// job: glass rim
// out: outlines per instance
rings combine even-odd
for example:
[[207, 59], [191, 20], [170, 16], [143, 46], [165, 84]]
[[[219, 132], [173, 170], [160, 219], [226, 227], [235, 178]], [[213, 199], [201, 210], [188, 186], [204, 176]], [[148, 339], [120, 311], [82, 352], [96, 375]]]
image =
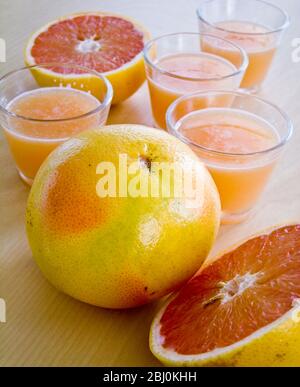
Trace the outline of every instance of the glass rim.
[[[283, 24], [276, 28], [273, 28], [267, 31], [263, 32], [239, 32], [232, 30], [219, 27], [215, 24], [208, 21], [207, 19], [203, 18], [200, 12], [201, 7], [197, 8], [196, 12], [198, 17], [202, 22], [219, 31], [224, 32], [228, 32], [240, 35], [247, 36], [251, 35], [252, 36], [264, 36], [272, 34], [283, 31], [290, 25], [290, 18], [287, 12], [278, 6], [276, 5], [263, 0], [250, 0], [253, 1], [263, 4], [267, 6], [269, 6], [278, 11], [284, 16], [284, 20]], [[207, 4], [215, 1], [217, 0], [206, 0]]]
[[[290, 139], [293, 133], [293, 124], [289, 116], [280, 108], [275, 104], [263, 98], [249, 94], [250, 93], [238, 91], [240, 92], [225, 90], [212, 90], [206, 91], [193, 93], [185, 95], [175, 100], [169, 107], [166, 114], [166, 118], [167, 128], [168, 132], [172, 134], [188, 145], [192, 145], [201, 150], [207, 152], [217, 155], [221, 156], [236, 157], [246, 157], [266, 154], [276, 150], [284, 146]], [[251, 99], [255, 100], [268, 106], [276, 110], [280, 114], [284, 121], [286, 125], [287, 129], [287, 134], [281, 138], [277, 144], [269, 148], [259, 151], [244, 153], [238, 153], [218, 151], [210, 148], [208, 148], [188, 139], [188, 138], [180, 133], [175, 127], [178, 120], [173, 124], [172, 121], [171, 116], [178, 104], [183, 101], [195, 97], [200, 97], [211, 94], [222, 94], [233, 95], [239, 97], [247, 97]], [[209, 109], [210, 108], [205, 108], [202, 110]]]
[[[49, 119], [38, 119], [32, 118], [25, 116], [19, 115], [7, 109], [0, 103], [0, 111], [9, 116], [15, 118], [29, 122], [51, 123], [60, 122], [65, 122], [79, 119], [87, 117], [91, 115], [99, 112], [105, 109], [111, 103], [113, 96], [113, 89], [111, 84], [109, 80], [103, 75], [95, 70], [91, 69], [87, 67], [71, 63], [59, 63], [46, 63], [36, 64], [19, 68], [15, 70], [10, 71], [0, 78], [0, 88], [2, 82], [6, 80], [13, 75], [20, 73], [26, 70], [30, 71], [32, 69], [42, 67], [42, 68], [53, 67], [74, 67], [85, 71], [85, 73], [80, 75], [84, 76], [90, 74], [95, 76], [101, 79], [104, 83], [106, 87], [105, 97], [101, 103], [95, 108], [85, 113], [71, 117], [67, 118]], [[57, 73], [57, 75], [68, 76], [74, 76], [74, 74], [63, 74]], [[46, 70], [51, 72], [53, 70], [47, 69]], [[66, 85], [65, 89], [69, 89]], [[72, 88], [75, 90], [80, 90], [78, 89]], [[56, 74], [55, 72], [52, 73]]]
[[[221, 37], [215, 36], [212, 34], [193, 32], [180, 32], [176, 33], [172, 33], [163, 35], [150, 40], [145, 44], [143, 51], [144, 58], [147, 64], [163, 74], [171, 77], [177, 79], [194, 82], [218, 81], [230, 78], [238, 75], [246, 71], [249, 63], [249, 59], [247, 54], [245, 50], [234, 43]], [[182, 35], [203, 37], [207, 37], [220, 40], [232, 46], [240, 52], [242, 59], [242, 64], [233, 72], [229, 74], [224, 76], [207, 78], [189, 77], [178, 75], [163, 69], [156, 64], [148, 55], [151, 46], [159, 40], [162, 39], [177, 36]], [[219, 57], [223, 60], [225, 58]]]

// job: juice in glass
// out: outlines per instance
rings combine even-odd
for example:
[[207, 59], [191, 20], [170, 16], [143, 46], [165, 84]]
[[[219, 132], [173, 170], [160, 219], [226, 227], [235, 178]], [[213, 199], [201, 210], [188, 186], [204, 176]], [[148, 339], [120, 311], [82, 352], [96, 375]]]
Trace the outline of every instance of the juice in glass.
[[[9, 120], [9, 128], [4, 128], [4, 132], [19, 171], [23, 179], [33, 179], [43, 160], [60, 144], [73, 135], [88, 128], [97, 127], [100, 123], [96, 114], [82, 118], [74, 122], [71, 118], [88, 113], [100, 106], [99, 100], [87, 93], [79, 90], [55, 87], [50, 88], [41, 88], [21, 94], [8, 103], [6, 108], [10, 112], [21, 116], [33, 119], [29, 121], [17, 119], [13, 117]], [[42, 120], [42, 122], [31, 121], [33, 120]], [[53, 120], [59, 121], [53, 124]]]
[[[282, 147], [291, 135], [291, 124], [284, 115], [280, 116], [281, 112], [272, 105], [268, 105], [265, 101], [258, 99], [251, 101], [251, 96], [236, 94], [231, 107], [210, 107], [203, 109], [192, 110], [187, 114], [181, 117], [176, 109], [179, 105], [185, 103], [189, 105], [195, 96], [187, 96], [177, 101], [170, 107], [167, 118], [169, 131], [191, 146], [194, 151], [207, 166], [217, 186], [220, 195], [223, 215], [222, 223], [237, 223], [246, 218], [260, 196], [276, 164]], [[267, 115], [261, 114], [264, 107]], [[274, 108], [273, 117], [268, 117], [267, 113], [271, 115]], [[263, 109], [258, 109], [260, 102]], [[248, 100], [249, 109], [246, 108]], [[277, 121], [272, 121], [276, 116]]]
[[[147, 76], [153, 116], [156, 126], [166, 129], [165, 116], [167, 109], [174, 100], [183, 95], [188, 93], [218, 88], [226, 90], [235, 89], [239, 87], [247, 65], [247, 58], [245, 53], [236, 46], [231, 43], [219, 38], [190, 33], [175, 34], [168, 35], [155, 39], [147, 44], [144, 51], [146, 63]], [[205, 37], [206, 42], [215, 41], [215, 40], [234, 53], [234, 64], [230, 59], [226, 59], [218, 55], [201, 50], [201, 40]], [[227, 101], [223, 101], [225, 105]]]
[[[247, 52], [249, 59], [249, 65], [242, 82], [241, 87], [248, 90], [255, 91], [258, 89], [266, 77], [281, 39], [283, 31], [288, 27], [288, 18], [285, 12], [273, 5], [259, 0], [229, 1], [231, 0], [212, 0], [209, 2], [203, 2], [198, 11], [200, 32], [210, 33], [230, 41], [240, 46]], [[235, 54], [226, 49], [216, 42], [205, 42], [205, 39], [202, 43], [205, 50], [230, 60], [234, 63], [234, 58]]]
[[[262, 83], [265, 78], [270, 67], [277, 48], [273, 35], [268, 34], [269, 30], [266, 28], [257, 24], [248, 22], [232, 21], [226, 21], [215, 24], [216, 26], [227, 31], [225, 31], [220, 35], [244, 48], [248, 55], [249, 61], [249, 65], [241, 84], [241, 87], [247, 89], [251, 89]], [[210, 52], [228, 59], [234, 63], [236, 61], [235, 54], [225, 49], [220, 45], [211, 45], [203, 40], [202, 42], [204, 51]]]
[[[236, 67], [230, 62], [222, 58], [215, 55], [203, 53], [197, 54], [182, 54], [166, 56], [155, 64], [163, 70], [178, 76], [193, 78], [200, 78], [204, 80], [192, 82], [168, 76], [165, 72], [157, 72], [153, 78], [149, 80], [148, 85], [151, 98], [153, 116], [156, 123], [159, 127], [165, 127], [165, 117], [166, 111], [170, 104], [179, 97], [185, 94], [201, 90], [209, 89], [210, 79], [217, 77], [224, 77], [236, 71]], [[230, 88], [230, 84], [233, 81], [224, 79], [223, 86]], [[231, 86], [234, 88], [234, 84]]]
[[[61, 86], [45, 87], [39, 87], [28, 68], [24, 68], [5, 77], [0, 80], [0, 93], [3, 93], [0, 114], [1, 124], [21, 178], [28, 184], [32, 184], [34, 177], [45, 158], [60, 144], [79, 132], [102, 125], [106, 122], [112, 95], [110, 86], [105, 79], [101, 80], [107, 87], [107, 94], [102, 101], [97, 98], [87, 91], [80, 90], [69, 85], [64, 87], [62, 83], [56, 82]], [[20, 86], [26, 86], [20, 91]]]

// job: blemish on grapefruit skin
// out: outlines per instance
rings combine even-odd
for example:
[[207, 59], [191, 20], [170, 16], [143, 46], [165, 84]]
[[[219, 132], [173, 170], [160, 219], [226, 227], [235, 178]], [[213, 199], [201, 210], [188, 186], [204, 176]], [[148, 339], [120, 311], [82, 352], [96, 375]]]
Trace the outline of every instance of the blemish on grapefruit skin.
[[[133, 274], [124, 273], [120, 278], [122, 278], [122, 283], [127, 283], [132, 285], [131, 286], [125, 287], [123, 290], [123, 297], [125, 308], [127, 303], [127, 302], [131, 303], [134, 298], [135, 305], [138, 306], [146, 304], [149, 300], [149, 297], [147, 293], [148, 287], [143, 285], [143, 280], [138, 278]], [[124, 279], [126, 281], [124, 282], [123, 281]]]
[[150, 158], [146, 156], [139, 156], [139, 160], [141, 164], [141, 166], [142, 166], [146, 168], [151, 172], [152, 162]]
[[286, 355], [285, 353], [277, 353], [276, 356], [276, 358], [280, 360], [284, 360], [284, 359]]

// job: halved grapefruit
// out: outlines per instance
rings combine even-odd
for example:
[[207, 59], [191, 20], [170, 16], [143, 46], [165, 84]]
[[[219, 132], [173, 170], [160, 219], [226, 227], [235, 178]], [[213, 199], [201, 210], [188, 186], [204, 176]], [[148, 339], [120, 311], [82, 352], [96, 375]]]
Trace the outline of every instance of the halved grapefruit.
[[[118, 103], [128, 98], [141, 86], [145, 79], [144, 65], [142, 51], [145, 43], [150, 36], [146, 29], [135, 21], [124, 16], [99, 12], [90, 12], [66, 16], [45, 25], [31, 36], [25, 48], [25, 65], [31, 65], [49, 63], [70, 63], [84, 66], [104, 74], [110, 81], [114, 90], [113, 103]], [[63, 68], [55, 68], [52, 75], [48, 71], [40, 70], [37, 78], [39, 83], [48, 86], [52, 85], [57, 74], [62, 72]], [[64, 74], [67, 83], [71, 83], [78, 78], [81, 74]]]
[[282, 227], [251, 239], [228, 252], [208, 266], [204, 267], [197, 276], [188, 282], [179, 293], [166, 303], [153, 321], [150, 334], [150, 347], [154, 355], [167, 365], [201, 366], [300, 366], [300, 224]]

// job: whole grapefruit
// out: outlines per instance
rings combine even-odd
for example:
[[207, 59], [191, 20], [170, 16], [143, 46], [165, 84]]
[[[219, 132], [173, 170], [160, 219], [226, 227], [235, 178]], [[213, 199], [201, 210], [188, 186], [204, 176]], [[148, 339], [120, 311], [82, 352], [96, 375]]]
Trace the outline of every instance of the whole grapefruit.
[[[213, 244], [219, 227], [220, 209], [219, 195], [211, 177], [204, 166], [187, 146], [163, 131], [138, 125], [112, 125], [84, 132], [61, 145], [45, 161], [34, 180], [27, 206], [27, 232], [34, 258], [47, 279], [60, 290], [77, 299], [91, 304], [109, 308], [127, 308], [142, 305], [165, 295], [178, 288], [195, 274], [207, 256]], [[179, 165], [184, 174], [191, 173], [193, 181], [198, 180], [201, 193], [194, 205], [190, 205], [191, 195], [182, 190], [183, 195], [176, 194], [174, 189], [164, 193], [167, 180], [173, 188], [176, 175], [171, 173], [168, 181], [156, 165]], [[137, 172], [142, 173], [144, 183], [156, 181], [160, 190], [156, 197], [150, 190], [139, 195], [141, 184], [136, 181]], [[126, 159], [126, 168], [119, 162]], [[124, 182], [127, 189], [124, 193]], [[136, 170], [133, 174], [132, 165]]]

